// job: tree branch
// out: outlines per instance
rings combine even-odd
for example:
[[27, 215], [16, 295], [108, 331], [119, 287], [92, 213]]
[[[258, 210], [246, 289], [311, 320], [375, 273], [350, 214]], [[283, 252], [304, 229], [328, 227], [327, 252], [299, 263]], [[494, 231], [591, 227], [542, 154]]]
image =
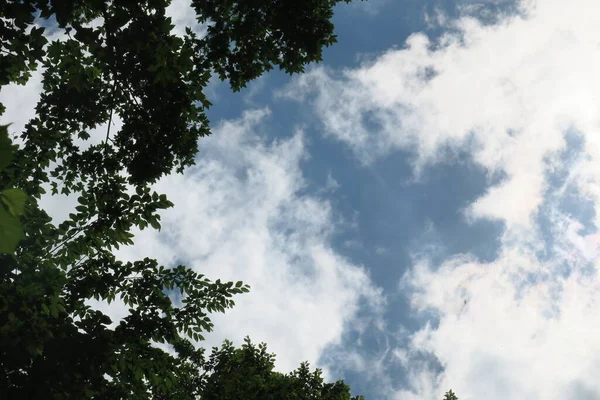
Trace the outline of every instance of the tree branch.
[[104, 145], [104, 153], [108, 152], [107, 151], [109, 138], [110, 136], [110, 130], [111, 128], [114, 109], [114, 96], [116, 88], [117, 80], [115, 76], [114, 78], [113, 85], [111, 91], [111, 107], [108, 124], [105, 142]]

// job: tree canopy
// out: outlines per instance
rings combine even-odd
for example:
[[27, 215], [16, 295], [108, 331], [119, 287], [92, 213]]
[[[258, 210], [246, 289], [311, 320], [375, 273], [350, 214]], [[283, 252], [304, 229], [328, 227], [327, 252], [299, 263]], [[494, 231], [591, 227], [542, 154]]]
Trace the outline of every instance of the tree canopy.
[[[218, 392], [219, 382], [232, 378], [220, 368], [220, 362], [206, 364], [189, 340], [202, 340], [202, 333], [214, 328], [208, 314], [234, 306], [233, 296], [250, 290], [244, 283], [213, 281], [184, 266], [162, 266], [149, 257], [130, 263], [117, 260], [113, 253], [120, 246], [133, 244], [133, 229], [160, 229], [160, 211], [173, 206], [164, 194], [155, 193], [150, 186], [161, 177], [193, 165], [198, 139], [211, 133], [205, 112], [211, 104], [203, 92], [212, 74], [228, 82], [235, 92], [273, 67], [291, 73], [302, 72], [306, 64], [321, 60], [322, 48], [335, 42], [331, 20], [337, 0], [277, 1], [193, 0], [197, 23], [179, 36], [166, 12], [169, 0], [80, 0], [76, 1], [8, 0], [0, 3], [0, 88], [10, 84], [25, 84], [35, 70], [42, 67], [42, 92], [33, 117], [19, 134], [19, 147], [13, 146], [5, 126], [0, 133], [0, 253], [0, 392], [4, 398], [95, 399], [197, 398], [211, 398], [206, 386]], [[56, 225], [38, 203], [45, 191], [77, 196], [79, 204], [66, 220]], [[108, 316], [89, 305], [90, 298], [110, 302], [120, 298], [129, 308], [129, 315], [114, 324]], [[292, 388], [320, 388], [317, 375], [295, 377], [270, 374], [267, 385], [280, 381]], [[100, 143], [91, 141], [91, 131], [106, 125], [106, 135]], [[325, 389], [324, 400], [344, 391]], [[116, 115], [123, 121], [121, 129], [111, 129]], [[226, 347], [216, 355], [241, 354]], [[172, 349], [170, 353], [153, 344], [164, 343]], [[194, 33], [200, 25], [206, 27], [206, 35]], [[182, 303], [174, 303], [168, 294], [177, 294]], [[214, 378], [205, 378], [206, 369], [213, 371]]]
[[350, 397], [350, 388], [341, 380], [334, 383], [324, 383], [320, 370], [311, 371], [308, 363], [303, 363], [294, 371], [288, 374], [279, 373], [274, 371], [274, 355], [267, 353], [266, 344], [254, 345], [248, 337], [240, 348], [235, 348], [231, 342], [226, 341], [221, 348], [215, 348], [207, 362], [203, 365], [202, 370], [206, 371], [206, 378], [201, 384], [201, 398], [207, 400], [236, 400], [240, 399], [255, 400], [365, 400], [362, 396]]

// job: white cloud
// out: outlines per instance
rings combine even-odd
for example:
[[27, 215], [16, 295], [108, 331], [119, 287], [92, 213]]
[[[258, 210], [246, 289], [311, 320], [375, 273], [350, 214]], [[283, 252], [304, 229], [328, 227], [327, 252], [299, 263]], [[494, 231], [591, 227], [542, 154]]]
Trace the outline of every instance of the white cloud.
[[185, 32], [185, 28], [188, 27], [201, 38], [207, 34], [207, 28], [206, 24], [198, 24], [195, 10], [193, 9], [191, 0], [173, 0], [166, 10], [166, 15], [172, 19], [172, 23], [175, 27], [174, 32], [179, 35], [183, 35]]
[[367, 1], [354, 1], [348, 4], [342, 4], [343, 9], [347, 9], [351, 11], [356, 11], [364, 13], [367, 17], [371, 17], [376, 16], [390, 3], [390, 0], [371, 0]]
[[333, 192], [339, 189], [340, 185], [338, 181], [334, 178], [331, 172], [332, 171], [329, 171], [327, 177], [325, 188], [326, 191], [331, 191]]
[[[563, 11], [562, 2], [541, 1], [534, 5], [523, 2], [523, 11], [528, 17], [511, 17], [494, 26], [482, 26], [476, 19], [464, 18], [454, 22], [455, 33], [447, 34], [434, 44], [424, 34], [414, 34], [407, 40], [405, 49], [388, 51], [374, 62], [354, 70], [346, 70], [339, 76], [320, 67], [296, 80], [286, 96], [303, 98], [316, 90], [315, 111], [324, 125], [326, 132], [349, 145], [363, 163], [368, 163], [398, 148], [415, 149], [415, 166], [417, 174], [425, 165], [442, 161], [445, 153], [469, 147], [475, 161], [491, 172], [505, 172], [507, 178], [474, 203], [469, 211], [475, 217], [487, 217], [506, 221], [510, 225], [528, 225], [532, 214], [540, 204], [546, 186], [544, 176], [548, 166], [545, 158], [564, 148], [564, 131], [569, 128], [580, 129], [589, 139], [598, 136], [599, 124], [596, 107], [600, 84], [596, 78], [600, 60], [600, 49], [594, 34], [598, 22], [595, 14], [581, 16], [576, 10], [594, 6], [582, 0]], [[597, 158], [598, 138], [588, 151]]]
[[440, 7], [435, 7], [433, 12], [429, 12], [425, 11], [424, 16], [424, 21], [429, 29], [433, 29], [439, 27], [446, 27], [447, 25], [448, 18], [446, 14]]
[[39, 69], [32, 73], [32, 77], [29, 80], [26, 85], [22, 86], [14, 84], [4, 86], [0, 92], [0, 101], [7, 108], [4, 114], [0, 118], [0, 124], [11, 124], [9, 128], [9, 133], [13, 136], [13, 140], [17, 143], [22, 143], [17, 137], [23, 130], [26, 124], [33, 117], [35, 107], [39, 99], [42, 86], [42, 71]]
[[[429, 352], [435, 356], [446, 370], [438, 376], [429, 366], [409, 369], [415, 383], [412, 392], [406, 389], [398, 392], [398, 399], [432, 399], [440, 397], [443, 391], [452, 388], [464, 399], [487, 399], [520, 398], [552, 400], [564, 398], [574, 385], [582, 385], [600, 395], [600, 388], [596, 378], [600, 365], [596, 350], [600, 345], [597, 333], [600, 328], [599, 309], [600, 281], [585, 269], [584, 254], [574, 252], [567, 234], [567, 239], [556, 247], [565, 249], [566, 257], [558, 255], [550, 261], [542, 262], [531, 252], [515, 247], [506, 250], [493, 263], [481, 264], [467, 257], [457, 257], [447, 261], [436, 270], [423, 262], [416, 264], [414, 270], [404, 277], [402, 288], [413, 287], [412, 303], [416, 310], [433, 310], [439, 317], [439, 326], [428, 325], [413, 336], [410, 349]], [[567, 276], [563, 270], [566, 260], [573, 271]], [[589, 398], [571, 394], [565, 398], [580, 399]], [[597, 238], [592, 243], [597, 247]]]
[[315, 363], [326, 346], [339, 341], [345, 324], [350, 322], [363, 302], [377, 311], [384, 305], [382, 295], [372, 284], [365, 270], [340, 256], [331, 248], [330, 237], [335, 228], [330, 206], [327, 199], [299, 194], [304, 185], [299, 163], [306, 154], [302, 131], [287, 139], [268, 143], [257, 130], [269, 113], [266, 109], [245, 113], [240, 120], [224, 122], [215, 128], [211, 136], [201, 140], [196, 166], [183, 175], [170, 176], [157, 184], [157, 191], [168, 194], [176, 206], [163, 214], [161, 234], [145, 230], [136, 239], [136, 246], [122, 250], [119, 256], [125, 259], [136, 259], [143, 256], [153, 256], [166, 263], [181, 262], [213, 279], [242, 280], [252, 286], [251, 292], [235, 298], [237, 305], [225, 314], [213, 316], [216, 331], [208, 336], [203, 346], [217, 345], [225, 338], [233, 339], [238, 345], [247, 334], [256, 342], [265, 341], [271, 351], [277, 353], [277, 366], [283, 370], [291, 370], [305, 360]]
[[[410, 387], [400, 388], [388, 397], [402, 399], [439, 399], [451, 387], [461, 399], [600, 399], [599, 371], [600, 281], [597, 276], [599, 239], [597, 233], [584, 233], [581, 221], [574, 220], [560, 207], [560, 201], [568, 196], [593, 202], [596, 211], [600, 200], [600, 80], [597, 75], [600, 68], [600, 18], [595, 1], [520, 1], [521, 16], [503, 16], [497, 24], [487, 26], [470, 17], [443, 22], [451, 27], [450, 32], [434, 42], [421, 33], [410, 36], [404, 49], [392, 50], [357, 69], [338, 71], [319, 68], [297, 79], [284, 96], [312, 102], [326, 134], [348, 145], [365, 166], [399, 149], [413, 151], [416, 177], [434, 163], [451, 163], [456, 152], [469, 151], [474, 161], [494, 176], [505, 176], [465, 210], [465, 217], [499, 220], [507, 225], [497, 260], [484, 264], [471, 255], [454, 256], [439, 265], [432, 265], [423, 253], [402, 281], [401, 289], [412, 288], [411, 303], [416, 313], [434, 313], [433, 321], [413, 334], [410, 345], [392, 350], [409, 375]], [[573, 160], [564, 161], [567, 132], [579, 134], [584, 144]], [[441, 374], [432, 363], [421, 360], [423, 351], [437, 358], [444, 369]], [[566, 171], [566, 179], [557, 186], [548, 177], [557, 171]], [[590, 225], [599, 227], [598, 212]]]

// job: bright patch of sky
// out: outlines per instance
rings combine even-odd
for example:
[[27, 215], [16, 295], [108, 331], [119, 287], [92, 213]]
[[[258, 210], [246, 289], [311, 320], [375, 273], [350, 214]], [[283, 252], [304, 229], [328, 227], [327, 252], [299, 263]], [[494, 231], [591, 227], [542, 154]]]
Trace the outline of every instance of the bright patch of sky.
[[[214, 346], [227, 337], [239, 344], [245, 335], [268, 344], [277, 355], [279, 369], [290, 370], [305, 360], [325, 369], [328, 379], [343, 379], [368, 399], [437, 400], [450, 388], [462, 399], [600, 399], [600, 282], [597, 273], [600, 239], [596, 209], [600, 199], [600, 7], [595, 0], [437, 0], [374, 0], [338, 6], [334, 20], [340, 43], [325, 51], [324, 62], [293, 78], [277, 72], [266, 75], [237, 95], [215, 80], [209, 89], [213, 135], [199, 142], [198, 165], [184, 175], [166, 178], [157, 185], [177, 206], [164, 214], [162, 232], [141, 232], [134, 247], [121, 251], [121, 258], [157, 257], [164, 264], [184, 263], [214, 279], [244, 280], [252, 286], [251, 293], [237, 298], [234, 310], [214, 317], [215, 328], [203, 345]], [[11, 87], [0, 94], [9, 107], [5, 118], [21, 127], [31, 113], [39, 86], [35, 79], [26, 87]], [[189, 22], [185, 1], [175, 1], [170, 10], [178, 24]], [[62, 199], [47, 199], [47, 205], [59, 219], [71, 206]], [[118, 305], [98, 305], [116, 317], [127, 311]]]

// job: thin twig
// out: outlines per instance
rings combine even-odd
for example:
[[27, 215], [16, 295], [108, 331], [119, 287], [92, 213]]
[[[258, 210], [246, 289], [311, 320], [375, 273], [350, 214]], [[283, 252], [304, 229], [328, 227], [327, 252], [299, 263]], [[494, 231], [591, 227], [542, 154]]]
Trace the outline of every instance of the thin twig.
[[113, 83], [113, 86], [111, 90], [111, 107], [108, 124], [106, 137], [104, 147], [104, 152], [106, 153], [108, 146], [108, 142], [110, 135], [110, 131], [112, 123], [113, 114], [114, 108], [114, 98], [116, 87], [117, 80], [115, 76]]
[[[83, 256], [82, 257], [75, 265], [73, 265], [72, 269], [74, 269], [76, 268], [84, 262], [84, 261], [89, 259], [90, 257], [91, 256], [87, 254]], [[94, 256], [96, 255], [95, 253]]]

